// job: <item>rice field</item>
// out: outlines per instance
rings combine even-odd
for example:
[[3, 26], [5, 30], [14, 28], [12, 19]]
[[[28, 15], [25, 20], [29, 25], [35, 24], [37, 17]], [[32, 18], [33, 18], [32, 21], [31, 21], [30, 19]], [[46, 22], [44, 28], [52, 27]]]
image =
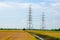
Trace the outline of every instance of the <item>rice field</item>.
[[22, 30], [0, 30], [0, 40], [38, 40], [33, 36], [29, 34], [29, 33]]
[[36, 30], [25, 30], [27, 31], [19, 30], [0, 30], [0, 40], [36, 40], [38, 39], [29, 33], [27, 32], [29, 32], [40, 35], [45, 35], [55, 38], [59, 38], [60, 40], [60, 31], [48, 31]]
[[36, 30], [29, 30], [29, 32], [31, 32], [35, 34], [44, 35], [45, 35], [55, 38], [59, 38], [60, 40], [60, 31], [48, 31]]

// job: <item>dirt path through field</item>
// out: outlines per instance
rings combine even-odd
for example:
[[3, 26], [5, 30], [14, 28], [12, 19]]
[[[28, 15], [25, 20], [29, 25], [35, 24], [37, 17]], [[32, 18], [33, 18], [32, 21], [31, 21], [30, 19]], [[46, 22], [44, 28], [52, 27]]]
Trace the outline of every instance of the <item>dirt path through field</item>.
[[18, 31], [14, 30], [15, 31], [0, 31], [0, 40], [37, 40], [35, 37], [26, 32], [21, 30], [22, 31]]

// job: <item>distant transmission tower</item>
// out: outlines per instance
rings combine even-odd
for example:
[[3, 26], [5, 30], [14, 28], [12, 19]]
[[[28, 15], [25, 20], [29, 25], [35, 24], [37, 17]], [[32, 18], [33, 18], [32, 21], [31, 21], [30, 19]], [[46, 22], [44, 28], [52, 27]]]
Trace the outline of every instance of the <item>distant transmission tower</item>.
[[32, 21], [32, 9], [30, 4], [29, 6], [29, 20], [28, 18], [29, 24], [29, 29], [32, 29], [33, 26]]
[[42, 30], [44, 30], [45, 26], [45, 17], [43, 16], [45, 16], [43, 11], [42, 16]]

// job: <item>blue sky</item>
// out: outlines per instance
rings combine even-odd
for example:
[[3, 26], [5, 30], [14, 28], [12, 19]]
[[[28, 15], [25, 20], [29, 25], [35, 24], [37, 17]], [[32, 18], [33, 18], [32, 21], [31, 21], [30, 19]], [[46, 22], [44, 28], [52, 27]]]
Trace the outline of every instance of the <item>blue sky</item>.
[[60, 0], [0, 0], [0, 28], [22, 28], [20, 29], [24, 28], [28, 28], [27, 23], [28, 25], [28, 20], [27, 22], [28, 18], [28, 14], [29, 10], [28, 12], [29, 8], [28, 10], [30, 4], [31, 6], [32, 4], [32, 16], [33, 20], [32, 18], [33, 22], [33, 28], [41, 29], [42, 25], [41, 27], [42, 23], [41, 22], [42, 17], [41, 19], [43, 11], [45, 14], [45, 29], [51, 29], [60, 28]]

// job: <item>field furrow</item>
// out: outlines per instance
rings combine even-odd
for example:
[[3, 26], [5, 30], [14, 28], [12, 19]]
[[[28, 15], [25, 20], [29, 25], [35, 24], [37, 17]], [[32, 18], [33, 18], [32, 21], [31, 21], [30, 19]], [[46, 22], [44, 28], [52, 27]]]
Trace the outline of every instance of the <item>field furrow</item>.
[[38, 40], [33, 36], [29, 34], [29, 33], [22, 30], [0, 30], [0, 40]]

